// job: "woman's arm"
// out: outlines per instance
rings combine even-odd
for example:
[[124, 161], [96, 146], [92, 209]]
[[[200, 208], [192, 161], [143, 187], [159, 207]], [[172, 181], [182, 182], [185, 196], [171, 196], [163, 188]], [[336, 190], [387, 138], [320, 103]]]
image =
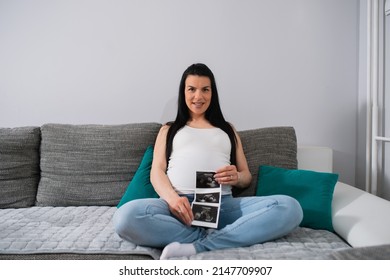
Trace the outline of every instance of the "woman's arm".
[[251, 182], [252, 178], [244, 152], [241, 140], [237, 132], [234, 129], [236, 136], [236, 165], [232, 165], [223, 167], [217, 170], [215, 177], [218, 183], [223, 184], [229, 184], [239, 188], [245, 188], [249, 186]]
[[165, 125], [160, 130], [155, 143], [154, 148], [154, 152], [150, 176], [152, 185], [161, 198], [167, 202], [169, 206], [170, 211], [182, 221], [186, 224], [190, 225], [193, 219], [192, 209], [188, 200], [186, 197], [180, 197], [176, 192], [172, 186], [170, 181], [166, 173], [167, 167], [166, 156], [166, 140], [169, 126]]
[[251, 182], [252, 178], [252, 176], [249, 170], [249, 169], [246, 157], [243, 149], [241, 140], [237, 132], [235, 130], [237, 140], [236, 151], [236, 158], [237, 164], [238, 178], [237, 183], [233, 184], [235, 186], [241, 188], [245, 188], [249, 186]]
[[166, 174], [167, 166], [165, 155], [166, 143], [166, 139], [169, 128], [168, 126], [163, 126], [158, 133], [154, 147], [154, 151], [152, 164], [150, 178], [151, 178], [151, 182], [156, 191], [162, 199], [168, 202], [177, 196], [178, 196], [171, 184]]

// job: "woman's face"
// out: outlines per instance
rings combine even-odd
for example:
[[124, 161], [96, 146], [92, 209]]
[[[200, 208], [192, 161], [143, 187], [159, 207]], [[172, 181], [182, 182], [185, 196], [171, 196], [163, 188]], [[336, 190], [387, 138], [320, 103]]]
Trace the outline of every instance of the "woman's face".
[[189, 109], [190, 114], [192, 118], [200, 117], [204, 116], [204, 115], [210, 104], [212, 95], [211, 82], [209, 78], [205, 76], [190, 75], [186, 77], [185, 86], [185, 98], [186, 104]]

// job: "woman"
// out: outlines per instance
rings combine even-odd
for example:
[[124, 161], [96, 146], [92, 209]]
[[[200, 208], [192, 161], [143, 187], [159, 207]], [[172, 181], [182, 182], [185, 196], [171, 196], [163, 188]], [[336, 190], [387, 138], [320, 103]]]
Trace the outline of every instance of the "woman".
[[[155, 247], [165, 247], [160, 259], [189, 256], [203, 251], [251, 245], [271, 240], [287, 234], [299, 225], [303, 216], [301, 207], [296, 200], [288, 196], [248, 197], [233, 198], [231, 187], [244, 188], [248, 187], [252, 179], [239, 135], [229, 123], [225, 121], [219, 104], [218, 93], [214, 76], [211, 70], [205, 64], [192, 64], [183, 74], [179, 88], [178, 109], [176, 120], [163, 126], [156, 139], [151, 174], [151, 181], [160, 199], [142, 199], [128, 202], [117, 210], [114, 221], [117, 233], [124, 239], [140, 245]], [[201, 227], [191, 226], [194, 216], [190, 206], [194, 196], [196, 171], [215, 171], [214, 179], [223, 186], [218, 226], [216, 230], [211, 231]]]

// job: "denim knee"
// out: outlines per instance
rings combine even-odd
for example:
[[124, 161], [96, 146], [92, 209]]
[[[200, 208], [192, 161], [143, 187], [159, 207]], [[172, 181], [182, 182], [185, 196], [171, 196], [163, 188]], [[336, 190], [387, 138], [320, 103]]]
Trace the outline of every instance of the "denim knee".
[[284, 195], [282, 195], [280, 201], [280, 205], [284, 206], [286, 211], [284, 217], [286, 218], [286, 222], [291, 225], [292, 229], [293, 229], [299, 226], [299, 225], [303, 219], [303, 211], [301, 206], [299, 202], [294, 198], [290, 196]]
[[124, 222], [124, 214], [122, 210], [123, 210], [123, 205], [120, 209], [119, 207], [114, 214], [113, 219], [113, 223], [115, 232], [120, 236], [121, 236], [121, 233], [125, 230], [126, 226]]
[[138, 235], [136, 231], [137, 227], [135, 226], [136, 222], [135, 219], [138, 215], [137, 213], [139, 209], [138, 205], [134, 201], [130, 201], [117, 209], [113, 217], [113, 221], [115, 232], [122, 238], [128, 241], [132, 242], [136, 242], [137, 236]]

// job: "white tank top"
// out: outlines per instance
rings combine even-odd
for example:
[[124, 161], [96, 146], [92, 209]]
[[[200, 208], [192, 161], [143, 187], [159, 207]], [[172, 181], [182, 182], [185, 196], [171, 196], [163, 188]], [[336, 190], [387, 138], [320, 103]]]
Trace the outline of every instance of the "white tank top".
[[[230, 164], [231, 143], [227, 134], [222, 130], [218, 128], [206, 128], [202, 129], [185, 126], [177, 132], [173, 140], [172, 147], [172, 152], [169, 159], [167, 174], [175, 190], [180, 194], [193, 194], [196, 186], [196, 171], [215, 171], [220, 168]], [[231, 193], [231, 185], [222, 185], [222, 195]]]

